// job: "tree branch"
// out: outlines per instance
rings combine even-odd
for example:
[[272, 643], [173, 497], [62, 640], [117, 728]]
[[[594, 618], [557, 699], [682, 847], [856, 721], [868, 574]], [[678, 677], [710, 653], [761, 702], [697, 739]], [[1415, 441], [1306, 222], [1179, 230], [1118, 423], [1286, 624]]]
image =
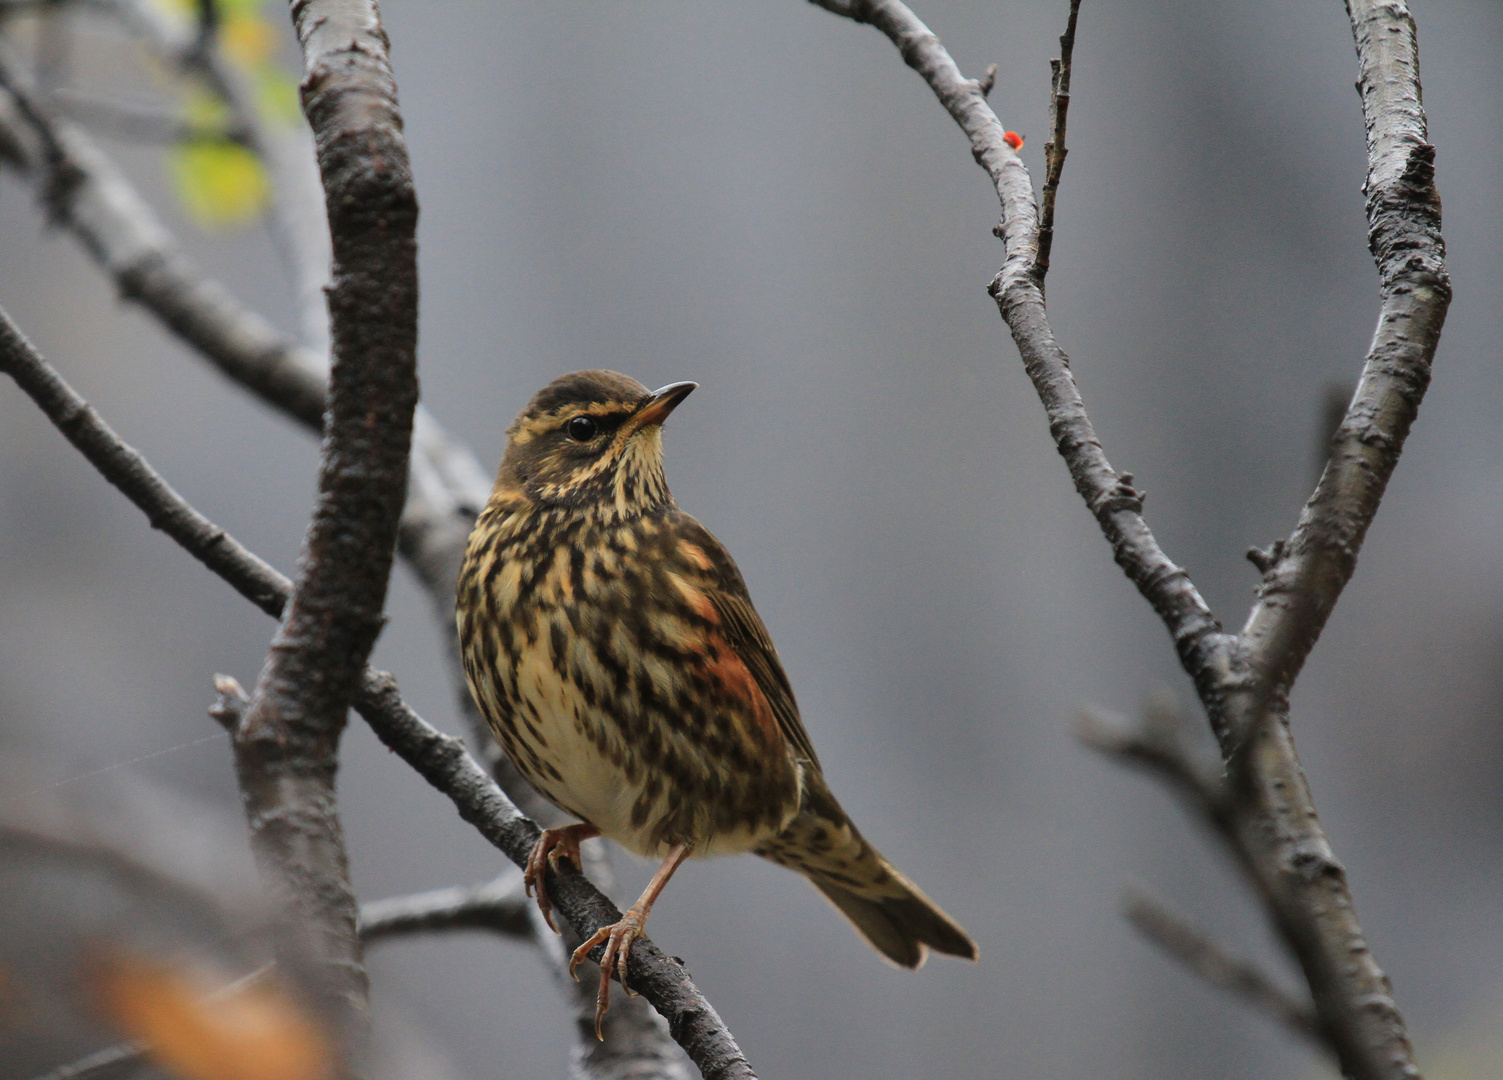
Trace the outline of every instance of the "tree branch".
[[1361, 65], [1369, 150], [1368, 205], [1370, 240], [1382, 280], [1383, 310], [1361, 383], [1336, 438], [1337, 450], [1291, 539], [1262, 557], [1269, 566], [1260, 596], [1242, 636], [1226, 635], [1184, 571], [1166, 558], [1142, 517], [1142, 495], [1108, 463], [1045, 311], [1039, 268], [1039, 222], [1029, 179], [975, 82], [964, 78], [936, 37], [898, 0], [814, 0], [830, 10], [877, 26], [892, 40], [965, 132], [1001, 203], [1005, 263], [990, 287], [1048, 415], [1050, 431], [1079, 491], [1112, 547], [1117, 562], [1163, 620], [1202, 702], [1227, 764], [1231, 828], [1274, 924], [1304, 969], [1320, 1020], [1347, 1075], [1361, 1080], [1411, 1080], [1418, 1075], [1404, 1025], [1357, 922], [1345, 875], [1322, 830], [1288, 728], [1287, 693], [1346, 581], [1419, 404], [1449, 298], [1432, 164], [1420, 100], [1413, 22], [1402, 0], [1347, 0]]
[[814, 1], [822, 6], [872, 24], [894, 41], [905, 61], [921, 75], [970, 140], [974, 158], [989, 175], [1001, 203], [1002, 217], [996, 233], [1006, 242], [1007, 260], [991, 287], [1023, 357], [1025, 367], [1045, 405], [1052, 434], [1078, 489], [1111, 544], [1117, 562], [1167, 624], [1185, 667], [1209, 693], [1219, 675], [1230, 672], [1229, 640], [1185, 572], [1166, 557], [1141, 515], [1143, 495], [1133, 487], [1131, 474], [1117, 474], [1108, 461], [1084, 407], [1066, 356], [1056, 342], [1048, 322], [1033, 260], [1038, 250], [1037, 213], [1028, 172], [1004, 136], [1004, 130], [974, 81], [964, 77], [934, 34], [899, 0], [864, 0], [846, 5]]
[[534, 905], [524, 892], [521, 872], [512, 870], [485, 884], [453, 887], [366, 903], [361, 906], [359, 933], [364, 944], [420, 933], [466, 929], [486, 930], [508, 937], [534, 942], [536, 936], [530, 912]]
[[1123, 916], [1146, 938], [1209, 983], [1234, 995], [1284, 1025], [1300, 1037], [1330, 1049], [1319, 1033], [1313, 1008], [1284, 991], [1251, 962], [1226, 952], [1212, 940], [1184, 922], [1163, 906], [1138, 893], [1129, 891], [1123, 901]]
[[1188, 805], [1217, 830], [1224, 831], [1229, 807], [1228, 791], [1221, 777], [1212, 773], [1193, 757], [1185, 743], [1183, 714], [1170, 696], [1165, 694], [1149, 700], [1138, 723], [1092, 710], [1082, 712], [1077, 719], [1076, 736], [1082, 743], [1119, 763], [1144, 768], [1155, 774], [1186, 801]]
[[1377, 326], [1356, 392], [1334, 437], [1330, 459], [1294, 531], [1267, 572], [1242, 635], [1262, 686], [1248, 712], [1280, 706], [1355, 568], [1357, 555], [1391, 476], [1430, 379], [1430, 369], [1452, 293], [1445, 267], [1439, 198], [1434, 182], [1434, 147], [1428, 143], [1419, 80], [1415, 23], [1403, 0], [1347, 0], [1360, 67], [1359, 84], [1367, 132], [1368, 168], [1365, 186], [1370, 248], [1379, 272], [1381, 301]]
[[[117, 166], [78, 127], [52, 119], [6, 72], [0, 73], [0, 147], [11, 150], [5, 161], [39, 186], [50, 218], [77, 238], [116, 284], [124, 298], [140, 304], [227, 376], [311, 430], [321, 431], [328, 372], [326, 359], [277, 331], [266, 320], [243, 305], [188, 258]], [[419, 406], [414, 423], [412, 472], [401, 531], [402, 551], [428, 587], [449, 594], [447, 622], [451, 622], [453, 581], [473, 517], [488, 496], [490, 481], [474, 456]]]
[[417, 207], [383, 31], [371, 3], [313, 0], [293, 9], [305, 57], [303, 104], [316, 135], [336, 262], [329, 297], [333, 351], [316, 505], [300, 558], [300, 571], [265, 665], [233, 738], [237, 773], [257, 860], [286, 912], [313, 930], [312, 946], [350, 1025], [363, 1025], [369, 988], [356, 931], [356, 908], [335, 800], [338, 743], [371, 649], [379, 633], [406, 486], [416, 382], [417, 285], [416, 238]]
[[1073, 50], [1080, 0], [1070, 0], [1066, 29], [1060, 39], [1061, 57], [1051, 60], [1050, 139], [1045, 143], [1046, 177], [1042, 190], [1038, 250], [1036, 259], [1037, 275], [1041, 285], [1049, 269], [1054, 231], [1055, 204], [1064, 162], [1068, 152], [1065, 142], [1070, 94]]
[[[291, 583], [188, 504], [72, 390], [36, 352], [4, 312], [0, 310], [0, 369], [11, 375], [98, 470], [147, 515], [147, 519], [267, 613], [278, 616], [290, 593]], [[354, 706], [385, 744], [456, 805], [459, 815], [522, 868], [540, 831], [466, 751], [463, 742], [433, 729], [402, 700], [390, 675], [365, 669]], [[750, 1080], [755, 1077], [729, 1030], [680, 965], [641, 937], [633, 946], [632, 985], [668, 1021], [671, 1034], [707, 1080]], [[550, 875], [549, 886], [556, 906], [581, 940], [620, 918], [618, 910], [582, 874], [567, 867]], [[657, 1062], [663, 1058], [662, 1049], [648, 1044], [639, 1061]], [[620, 1057], [629, 1053], [632, 1047], [612, 1047]], [[231, 719], [238, 727], [235, 702], [230, 701]], [[665, 1068], [658, 1075], [677, 1075]]]
[[124, 442], [86, 401], [40, 356], [6, 313], [0, 310], [0, 366], [103, 477], [143, 511], [152, 527], [160, 530], [268, 615], [280, 617], [290, 592], [291, 582], [203, 515], [171, 488], [138, 451]]

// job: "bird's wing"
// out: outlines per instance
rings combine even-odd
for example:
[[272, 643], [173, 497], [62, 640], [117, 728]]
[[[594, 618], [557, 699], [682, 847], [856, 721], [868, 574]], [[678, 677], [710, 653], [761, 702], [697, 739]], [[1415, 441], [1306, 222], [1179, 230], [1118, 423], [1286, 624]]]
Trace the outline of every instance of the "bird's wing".
[[799, 757], [820, 768], [817, 755], [802, 724], [794, 694], [771, 639], [752, 603], [741, 574], [726, 550], [703, 526], [687, 515], [682, 515], [681, 534], [704, 553], [710, 566], [701, 577], [704, 589], [721, 621], [721, 630], [727, 642], [747, 669], [770, 706], [782, 733]]

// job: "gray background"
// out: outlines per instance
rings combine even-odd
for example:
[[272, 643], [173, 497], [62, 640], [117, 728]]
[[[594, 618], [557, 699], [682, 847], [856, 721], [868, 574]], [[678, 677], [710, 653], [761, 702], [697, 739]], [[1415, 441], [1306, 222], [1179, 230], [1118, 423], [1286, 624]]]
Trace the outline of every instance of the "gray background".
[[[800, 880], [752, 858], [691, 864], [656, 907], [652, 936], [691, 968], [763, 1076], [1240, 1077], [1317, 1074], [1313, 1056], [1263, 1020], [1216, 996], [1136, 939], [1116, 913], [1121, 886], [1132, 880], [1290, 977], [1223, 857], [1160, 790], [1077, 747], [1069, 723], [1086, 704], [1130, 712], [1160, 686], [1189, 697], [1165, 633], [1119, 572], [1069, 481], [986, 285], [999, 262], [995, 200], [958, 130], [880, 34], [799, 3], [384, 3], [421, 199], [424, 400], [492, 466], [513, 414], [554, 374], [608, 365], [653, 385], [691, 377], [703, 386], [669, 424], [667, 468], [676, 496], [733, 550], [780, 649], [834, 788], [871, 839], [973, 932], [983, 957], [975, 967], [940, 957], [917, 975], [889, 969]], [[1241, 552], [1287, 532], [1313, 482], [1320, 401], [1330, 382], [1355, 379], [1378, 306], [1360, 193], [1365, 157], [1351, 35], [1340, 3], [1086, 2], [1081, 17], [1069, 145], [1050, 291], [1051, 313], [1112, 462], [1138, 476], [1157, 535], [1231, 627], [1241, 624], [1257, 576]], [[1503, 1012], [1503, 756], [1498, 655], [1503, 628], [1500, 238], [1503, 9], [1493, 0], [1416, 0], [1424, 78], [1456, 294], [1426, 403], [1354, 578], [1296, 692], [1295, 731], [1325, 822], [1432, 1077], [1503, 1071], [1485, 1028]], [[213, 671], [255, 678], [272, 624], [147, 527], [11, 388], [0, 387], [0, 715], [7, 753], [31, 757], [39, 788], [116, 764], [206, 802], [232, 824], [238, 812], [226, 747], [204, 715]], [[222, 380], [113, 294], [68, 238], [48, 234], [26, 188], [0, 181], [0, 300], [63, 372], [197, 505], [282, 569], [292, 568], [313, 491], [314, 442]], [[537, 956], [518, 946], [461, 936], [384, 947], [371, 958], [375, 998], [415, 1019], [464, 1076], [560, 1076], [569, 1038], [565, 1012]], [[356, 723], [348, 735], [341, 793], [357, 888], [366, 899], [492, 875], [500, 859]], [[1041, 176], [1049, 69], [1066, 5], [927, 2], [918, 8], [970, 75], [1001, 65], [992, 102]], [[208, 235], [181, 221], [156, 152], [125, 148], [135, 174], [200, 259], [251, 303], [292, 328], [291, 298], [264, 234]], [[432, 616], [406, 570], [399, 570], [377, 659], [434, 722], [458, 729]], [[625, 897], [649, 871], [622, 859]]]

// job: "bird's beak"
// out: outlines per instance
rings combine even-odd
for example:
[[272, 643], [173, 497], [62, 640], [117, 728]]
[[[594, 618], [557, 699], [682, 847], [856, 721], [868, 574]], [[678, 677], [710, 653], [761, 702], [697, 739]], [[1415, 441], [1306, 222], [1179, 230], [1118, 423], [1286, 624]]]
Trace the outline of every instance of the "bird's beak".
[[652, 393], [645, 404], [627, 421], [632, 431], [663, 423], [669, 415], [699, 384], [691, 381], [684, 381], [667, 385]]

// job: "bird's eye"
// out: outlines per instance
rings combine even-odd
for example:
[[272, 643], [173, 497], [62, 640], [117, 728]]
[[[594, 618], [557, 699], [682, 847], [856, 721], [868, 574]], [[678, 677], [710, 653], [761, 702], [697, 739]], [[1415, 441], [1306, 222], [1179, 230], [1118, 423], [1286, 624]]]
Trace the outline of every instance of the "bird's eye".
[[581, 415], [571, 419], [566, 426], [567, 434], [576, 441], [586, 442], [595, 437], [599, 429], [598, 425], [595, 419], [589, 416]]

